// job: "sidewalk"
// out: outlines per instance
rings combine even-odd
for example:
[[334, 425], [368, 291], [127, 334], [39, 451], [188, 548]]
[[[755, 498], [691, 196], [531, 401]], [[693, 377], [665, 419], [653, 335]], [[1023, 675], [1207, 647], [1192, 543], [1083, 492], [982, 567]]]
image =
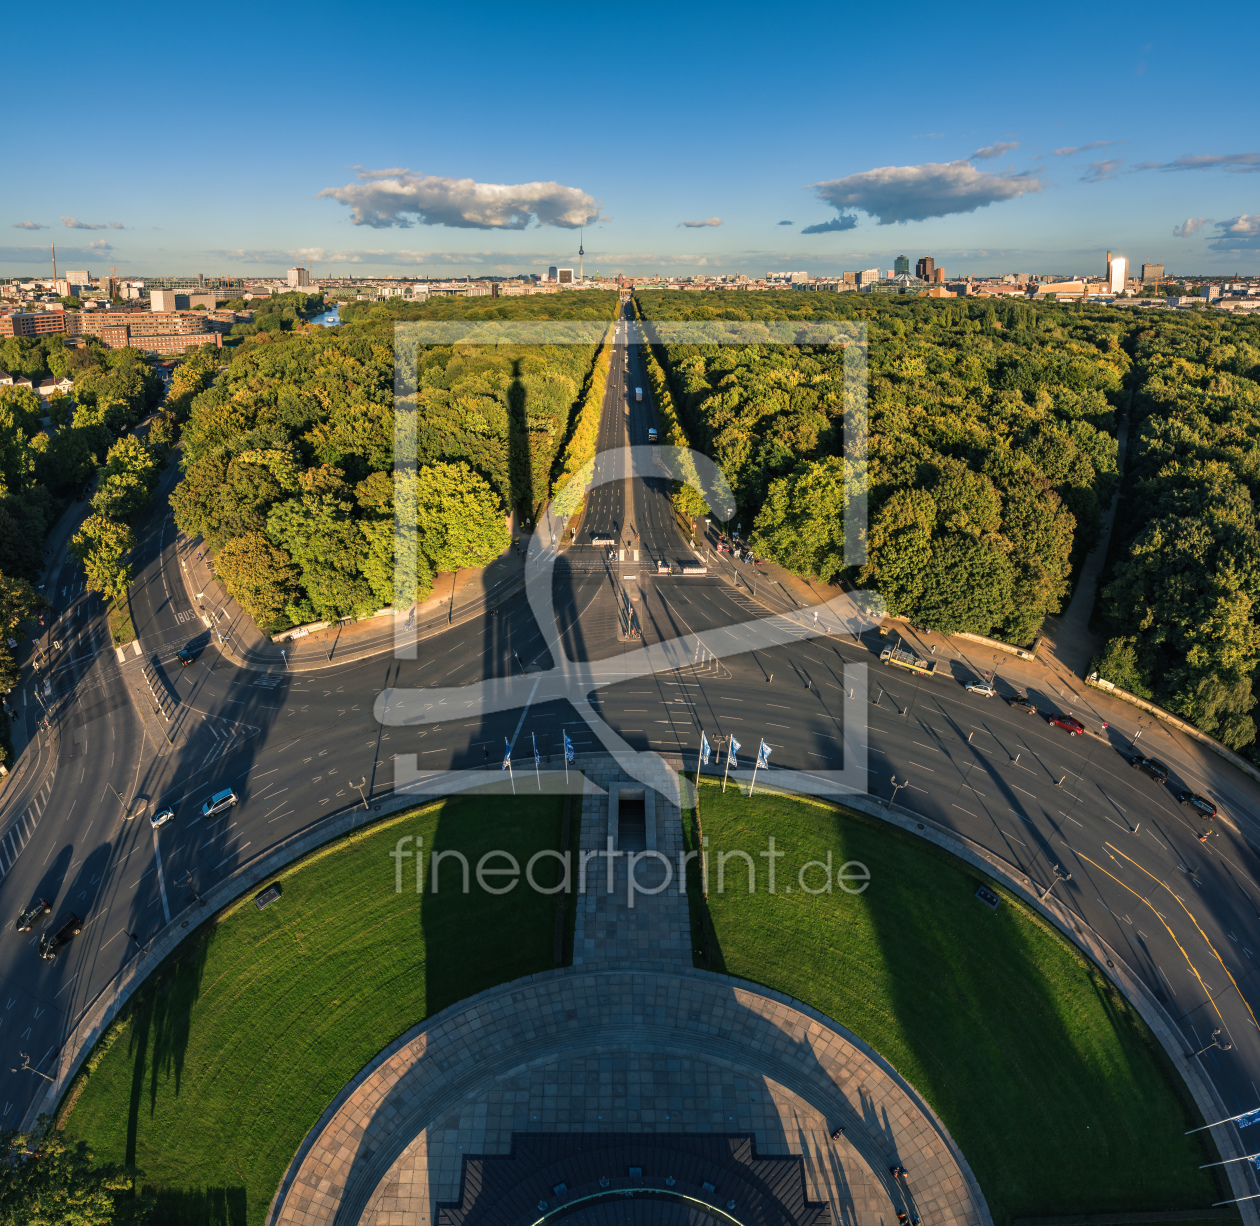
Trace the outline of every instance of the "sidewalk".
[[[199, 537], [191, 541], [180, 533], [177, 543], [183, 582], [191, 603], [202, 610], [202, 619], [224, 656], [242, 668], [269, 670], [309, 671], [389, 653], [394, 649], [396, 617], [389, 615], [332, 625], [300, 638], [273, 643], [228, 593], [213, 571], [213, 562]], [[524, 558], [510, 548], [487, 568], [470, 568], [437, 576], [434, 596], [415, 607], [416, 637], [422, 640], [482, 614], [493, 604], [514, 594], [524, 583]]]

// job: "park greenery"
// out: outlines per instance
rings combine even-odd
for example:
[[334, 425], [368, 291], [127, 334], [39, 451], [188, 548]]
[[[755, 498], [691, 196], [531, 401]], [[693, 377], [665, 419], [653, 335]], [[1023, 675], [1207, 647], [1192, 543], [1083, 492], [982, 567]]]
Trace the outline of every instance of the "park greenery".
[[[417, 517], [417, 581], [403, 601], [426, 599], [436, 573], [487, 564], [508, 546], [507, 512], [533, 519], [548, 496], [591, 374], [603, 329], [593, 328], [587, 343], [568, 345], [486, 344], [424, 345], [407, 355], [404, 430], [413, 432], [416, 468], [395, 477], [395, 319], [483, 319], [466, 306], [488, 300], [451, 299], [425, 304], [391, 301], [354, 305], [344, 326], [289, 335], [263, 331], [244, 342], [211, 387], [194, 396], [182, 434], [184, 479], [171, 498], [177, 524], [189, 536], [200, 535], [215, 554], [216, 573], [244, 609], [268, 632], [322, 620], [364, 616], [395, 603], [394, 546], [395, 505], [415, 502]], [[505, 300], [522, 320], [572, 318], [579, 309], [612, 319], [616, 295], [572, 295], [597, 301], [596, 306], [569, 305], [567, 295]]]
[[1146, 316], [1134, 330], [1135, 391], [1124, 495], [1117, 518], [1097, 619], [1108, 640], [1095, 665], [1102, 676], [1123, 688], [1154, 700], [1235, 749], [1254, 745], [1255, 670], [1260, 659], [1260, 514], [1255, 503], [1260, 490], [1260, 321], [1196, 312]]
[[[1073, 563], [1093, 544], [1118, 477], [1115, 417], [1130, 366], [1124, 322], [1059, 308], [789, 291], [773, 293], [640, 293], [637, 304], [647, 320], [704, 322], [761, 318], [865, 323], [869, 336], [870, 403], [868, 563], [848, 578], [879, 590], [891, 612], [948, 633], [963, 630], [1027, 643], [1066, 596]], [[722, 466], [737, 499], [736, 521], [751, 525], [754, 547], [796, 572], [833, 580], [843, 575], [845, 475], [841, 452], [844, 406], [844, 354], [839, 348], [712, 344], [657, 346], [679, 421], [692, 443]]]
[[252, 313], [253, 319], [234, 323], [228, 333], [229, 340], [250, 337], [262, 332], [274, 335], [299, 330], [313, 316], [324, 310], [324, 298], [322, 292], [308, 293], [299, 290], [271, 295], [265, 298], [237, 299], [227, 302], [224, 309]]
[[[303, 1138], [337, 1094], [381, 1049], [422, 1020], [480, 990], [554, 966], [555, 898], [523, 888], [504, 894], [460, 892], [457, 861], [445, 861], [435, 894], [425, 862], [422, 893], [414, 890], [411, 861], [397, 893], [389, 853], [406, 834], [427, 854], [455, 847], [475, 865], [487, 851], [506, 851], [525, 864], [537, 850], [561, 847], [564, 797], [455, 798], [391, 818], [338, 840], [280, 872], [281, 899], [260, 913], [246, 896], [185, 941], [139, 990], [93, 1050], [60, 1112], [67, 1144], [86, 1143], [106, 1162], [138, 1167], [143, 1192], [156, 1202], [155, 1220], [166, 1226], [262, 1226], [279, 1181]], [[559, 879], [555, 860], [547, 859], [537, 868], [539, 883], [549, 887]]]
[[[836, 1019], [885, 1058], [931, 1104], [968, 1160], [998, 1226], [1020, 1219], [1085, 1220], [1071, 1215], [1204, 1208], [1224, 1198], [1199, 1164], [1215, 1160], [1203, 1143], [1208, 1134], [1183, 1135], [1202, 1121], [1179, 1076], [1136, 1011], [1105, 976], [1042, 919], [990, 880], [925, 842], [823, 801], [774, 795], [748, 795], [707, 781], [698, 790], [702, 834], [711, 849], [758, 846], [772, 832], [772, 847], [783, 857], [776, 892], [760, 869], [752, 892], [741, 861], [728, 862], [724, 892], [716, 889], [716, 853], [710, 853], [708, 898], [693, 870], [690, 891], [696, 964], [765, 984]], [[824, 889], [824, 858], [836, 868], [855, 860], [869, 871], [869, 885], [859, 894]], [[980, 883], [998, 889], [1002, 901], [995, 912], [974, 897]], [[812, 862], [808, 875], [797, 885], [799, 866]], [[688, 822], [690, 844], [695, 847], [697, 827]]]

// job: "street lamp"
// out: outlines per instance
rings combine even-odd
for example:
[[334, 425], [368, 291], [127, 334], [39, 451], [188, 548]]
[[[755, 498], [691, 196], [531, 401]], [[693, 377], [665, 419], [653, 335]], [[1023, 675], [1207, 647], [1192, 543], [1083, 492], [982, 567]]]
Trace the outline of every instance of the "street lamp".
[[55, 1082], [55, 1078], [30, 1065], [29, 1060], [29, 1055], [24, 1052], [19, 1052], [23, 1062], [20, 1068], [14, 1067], [11, 1071], [15, 1073], [21, 1071], [29, 1071], [51, 1082]]
[[369, 807], [364, 790], [366, 783], [366, 776], [364, 776], [360, 783], [351, 785], [360, 791], [364, 809], [367, 810]]
[[894, 774], [891, 778], [891, 782], [893, 787], [893, 794], [889, 804], [895, 803], [897, 792], [907, 786], [909, 782], [908, 779], [899, 784]]
[[1040, 895], [1040, 901], [1045, 901], [1055, 886], [1061, 881], [1067, 882], [1072, 880], [1072, 873], [1068, 873], [1064, 874], [1059, 864], [1053, 864], [1054, 878]]
[[1232, 1049], [1232, 1044], [1228, 1043], [1221, 1043], [1218, 1038], [1222, 1033], [1220, 1028], [1213, 1030], [1211, 1037], [1213, 1041], [1193, 1054], [1197, 1057], [1214, 1048], [1218, 1048], [1223, 1051], [1228, 1051]]
[[192, 893], [197, 905], [202, 908], [206, 905], [203, 899], [192, 884], [192, 873], [190, 869], [185, 878], [180, 881], [175, 882], [176, 886], [187, 887]]

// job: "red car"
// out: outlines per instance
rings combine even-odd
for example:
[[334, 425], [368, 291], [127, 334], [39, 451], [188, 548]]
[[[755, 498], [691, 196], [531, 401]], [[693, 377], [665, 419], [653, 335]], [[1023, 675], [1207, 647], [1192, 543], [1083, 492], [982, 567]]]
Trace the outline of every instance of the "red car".
[[1049, 723], [1065, 730], [1072, 735], [1083, 735], [1084, 728], [1081, 722], [1071, 715], [1053, 714], [1049, 717]]

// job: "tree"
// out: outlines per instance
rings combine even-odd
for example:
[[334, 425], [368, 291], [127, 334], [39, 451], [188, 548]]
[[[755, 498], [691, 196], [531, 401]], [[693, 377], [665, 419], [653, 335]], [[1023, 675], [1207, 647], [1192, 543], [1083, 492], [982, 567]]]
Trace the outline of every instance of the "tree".
[[0, 573], [0, 690], [7, 690], [16, 685], [19, 677], [19, 669], [9, 644], [9, 639], [17, 639], [20, 627], [45, 603], [25, 580], [10, 578]]
[[30, 1134], [11, 1129], [0, 1132], [0, 1226], [139, 1226], [147, 1220], [154, 1204], [151, 1197], [136, 1194], [134, 1170], [117, 1163], [96, 1164], [94, 1155], [84, 1142], [70, 1142], [48, 1116], [43, 1116]]
[[510, 545], [503, 505], [489, 485], [466, 464], [436, 463], [419, 468], [416, 478], [416, 518], [419, 548], [438, 572], [449, 572], [465, 567], [487, 565]]
[[236, 537], [223, 546], [215, 558], [216, 572], [232, 595], [263, 630], [274, 631], [295, 620], [286, 616], [286, 609], [300, 596], [299, 573], [288, 554], [273, 544], [262, 531], [251, 531]]
[[160, 467], [157, 455], [145, 442], [133, 435], [127, 435], [109, 448], [93, 502], [93, 508], [100, 514], [118, 520], [131, 518], [147, 505], [160, 478]]
[[69, 553], [84, 563], [89, 590], [96, 591], [110, 601], [119, 601], [124, 597], [133, 578], [133, 567], [124, 559], [135, 548], [135, 537], [130, 527], [100, 514], [94, 514], [86, 519], [70, 543]]

